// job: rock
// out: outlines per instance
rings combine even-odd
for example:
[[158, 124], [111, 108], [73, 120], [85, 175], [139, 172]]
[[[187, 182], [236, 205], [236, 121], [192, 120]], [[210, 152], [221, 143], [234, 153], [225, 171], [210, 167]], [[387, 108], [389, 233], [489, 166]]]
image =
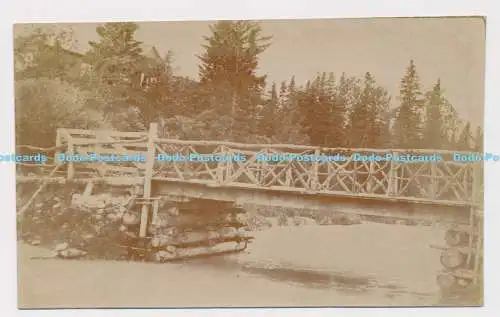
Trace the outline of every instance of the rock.
[[59, 244], [54, 247], [54, 251], [59, 252], [66, 250], [69, 246], [68, 243], [61, 243]]
[[167, 209], [167, 213], [172, 216], [179, 216], [180, 214], [179, 208], [175, 207], [177, 206], [172, 206]]
[[348, 223], [352, 225], [353, 224], [361, 224], [362, 222], [362, 220], [360, 216], [356, 215], [350, 215], [346, 218], [348, 218]]
[[249, 235], [249, 232], [247, 231], [250, 231], [248, 227], [242, 227], [237, 230], [237, 234], [238, 236], [245, 237]]
[[174, 227], [170, 227], [165, 230], [165, 234], [168, 236], [177, 236], [179, 233], [178, 229]]
[[162, 244], [162, 237], [160, 236], [156, 236], [152, 238], [151, 242], [151, 246], [155, 248], [157, 248], [161, 246]]
[[236, 228], [228, 227], [229, 228], [224, 228], [220, 230], [218, 234], [222, 237], [226, 238], [227, 237], [233, 237], [238, 235], [238, 231]]
[[39, 240], [34, 240], [29, 243], [33, 246], [36, 246], [41, 244], [41, 241]]
[[84, 256], [87, 254], [85, 251], [82, 251], [74, 248], [70, 248], [70, 249], [63, 250], [59, 252], [59, 256], [65, 258], [76, 258]]
[[122, 216], [122, 220], [125, 225], [136, 225], [140, 223], [140, 217], [136, 214], [128, 212]]
[[293, 217], [293, 222], [295, 226], [301, 226], [305, 224], [305, 220], [302, 219], [298, 217]]
[[125, 235], [131, 238], [136, 238], [137, 236], [137, 234], [133, 232], [127, 231], [123, 232], [125, 233]]
[[283, 213], [279, 215], [278, 220], [278, 226], [288, 226], [288, 218], [286, 214]]
[[59, 257], [59, 252], [57, 251], [52, 251], [48, 253], [47, 257], [50, 258], [55, 258]]
[[167, 252], [171, 253], [175, 253], [177, 251], [176, 247], [172, 246], [168, 246], [166, 249]]
[[247, 221], [247, 217], [246, 214], [240, 213], [242, 214], [236, 214], [235, 219], [233, 219], [237, 222], [241, 223], [245, 223]]
[[115, 221], [119, 218], [118, 217], [116, 214], [107, 214], [106, 217], [108, 220]]
[[154, 260], [157, 262], [162, 262], [175, 257], [175, 254], [167, 251], [157, 251], [154, 256]]
[[164, 246], [167, 246], [173, 240], [169, 237], [164, 235], [158, 235], [152, 238], [151, 245], [156, 248]]
[[221, 234], [219, 232], [213, 231], [208, 231], [207, 234], [207, 241], [211, 241], [216, 240], [221, 238]]

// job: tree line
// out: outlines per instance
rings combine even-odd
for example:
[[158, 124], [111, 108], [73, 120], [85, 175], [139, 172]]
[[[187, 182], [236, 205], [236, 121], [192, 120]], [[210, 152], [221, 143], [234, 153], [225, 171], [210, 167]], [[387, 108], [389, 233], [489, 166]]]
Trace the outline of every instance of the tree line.
[[69, 31], [49, 31], [40, 29], [14, 38], [16, 123], [16, 143], [43, 146], [53, 146], [56, 127], [87, 128], [107, 128], [128, 131], [146, 130], [150, 122], [161, 122], [165, 136], [183, 139], [204, 139], [259, 143], [286, 143], [330, 147], [415, 149], [420, 148], [482, 151], [483, 135], [481, 127], [472, 127], [470, 123], [462, 119], [447, 99], [439, 78], [429, 92], [422, 89], [416, 64], [411, 59], [401, 76], [399, 96], [391, 96], [386, 89], [379, 85], [375, 75], [368, 70], [362, 78], [326, 71], [318, 74], [303, 84], [297, 83], [293, 77], [278, 83], [268, 81], [265, 75], [258, 74], [259, 58], [272, 44], [272, 36], [266, 36], [259, 23], [251, 21], [217, 21], [210, 26], [210, 35], [199, 39], [204, 52], [198, 56], [199, 66], [198, 80], [178, 75], [174, 70], [175, 54], [169, 51], [163, 57], [154, 49], [145, 52], [142, 43], [135, 38], [139, 25], [135, 23], [106, 23], [95, 28], [99, 40], [89, 42], [89, 49], [81, 54], [72, 49], [76, 40]]

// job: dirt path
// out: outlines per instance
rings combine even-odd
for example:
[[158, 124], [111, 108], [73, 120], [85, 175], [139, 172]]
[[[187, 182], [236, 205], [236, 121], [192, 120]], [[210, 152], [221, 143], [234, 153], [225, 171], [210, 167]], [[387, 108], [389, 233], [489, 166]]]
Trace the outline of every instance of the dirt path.
[[353, 226], [313, 226], [276, 228], [256, 233], [256, 241], [252, 244], [247, 253], [186, 263], [162, 264], [92, 261], [34, 260], [29, 258], [37, 255], [44, 250], [24, 245], [20, 247], [20, 307], [199, 307], [222, 306], [226, 307], [257, 306], [374, 306], [431, 305], [436, 303], [435, 273], [440, 269], [439, 254], [427, 245], [441, 242], [443, 232], [429, 228], [374, 224], [364, 224]]

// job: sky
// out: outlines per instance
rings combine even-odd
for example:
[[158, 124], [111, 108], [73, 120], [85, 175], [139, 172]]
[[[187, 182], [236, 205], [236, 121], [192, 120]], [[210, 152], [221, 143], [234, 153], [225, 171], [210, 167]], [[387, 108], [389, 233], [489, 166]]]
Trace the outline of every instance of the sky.
[[[263, 35], [273, 35], [272, 45], [260, 56], [259, 75], [267, 74], [269, 81], [281, 82], [295, 76], [297, 84], [302, 84], [320, 72], [333, 72], [339, 76], [343, 71], [349, 75], [362, 77], [368, 71], [374, 75], [378, 83], [389, 91], [395, 98], [398, 94], [400, 81], [410, 60], [414, 60], [424, 90], [430, 90], [439, 77], [447, 98], [459, 112], [462, 118], [468, 120], [474, 125], [483, 125], [485, 56], [485, 24], [481, 18], [373, 18], [365, 19], [270, 20], [262, 21]], [[198, 62], [196, 55], [202, 52], [203, 36], [209, 35], [209, 25], [214, 22], [141, 22], [136, 38], [147, 46], [155, 46], [163, 55], [169, 50], [173, 51], [176, 74], [197, 78]], [[77, 24], [57, 24], [62, 28], [71, 27], [82, 51], [88, 49], [88, 40], [97, 40], [96, 23], [79, 23]]]

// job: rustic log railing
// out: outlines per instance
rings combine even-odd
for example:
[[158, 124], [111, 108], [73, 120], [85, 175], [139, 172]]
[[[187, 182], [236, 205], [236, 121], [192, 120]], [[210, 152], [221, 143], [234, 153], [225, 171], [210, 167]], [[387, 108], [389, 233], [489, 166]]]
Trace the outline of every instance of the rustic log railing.
[[[156, 124], [152, 124], [149, 132], [119, 132], [70, 129], [58, 129], [56, 147], [66, 146], [66, 154], [86, 155], [93, 153], [100, 155], [127, 155], [144, 156], [144, 161], [110, 162], [66, 162], [66, 179], [73, 180], [107, 179], [111, 181], [144, 184], [151, 180], [204, 184], [208, 186], [233, 187], [263, 190], [293, 192], [307, 194], [345, 196], [433, 203], [453, 205], [470, 205], [482, 202], [483, 184], [482, 162], [462, 162], [453, 160], [453, 152], [438, 150], [400, 150], [325, 148], [284, 144], [245, 144], [216, 141], [191, 141], [160, 138], [156, 132]], [[406, 162], [391, 160], [373, 161], [361, 161], [352, 159], [355, 153], [362, 155], [441, 155], [441, 160], [434, 162]], [[261, 160], [262, 155], [286, 154], [326, 156], [345, 156], [345, 161], [330, 160], [305, 162], [298, 159], [275, 161]], [[246, 161], [226, 160], [220, 161], [160, 160], [151, 158], [177, 155], [193, 155], [244, 156]]]

